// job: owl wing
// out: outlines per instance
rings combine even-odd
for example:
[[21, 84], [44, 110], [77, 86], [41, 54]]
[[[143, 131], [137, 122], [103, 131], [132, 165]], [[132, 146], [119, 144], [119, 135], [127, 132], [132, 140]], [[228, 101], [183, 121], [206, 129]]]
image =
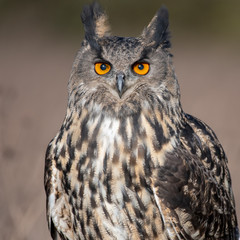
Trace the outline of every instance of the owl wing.
[[167, 236], [171, 239], [218, 239], [233, 240], [238, 239], [238, 230], [234, 199], [231, 186], [231, 181], [229, 171], [227, 165], [227, 160], [223, 150], [218, 140], [212, 130], [205, 124], [199, 120], [186, 114], [185, 125], [181, 131], [179, 142], [174, 149], [166, 154], [164, 165], [158, 168], [152, 178], [152, 187], [156, 203], [161, 214]]
[[52, 239], [57, 240], [57, 232], [63, 240], [74, 239], [73, 236], [71, 217], [69, 202], [67, 201], [67, 197], [63, 189], [64, 188], [63, 173], [61, 165], [58, 161], [59, 154], [58, 149], [55, 139], [50, 142], [47, 149], [46, 153], [45, 162], [45, 167], [44, 182], [47, 199], [46, 200], [47, 218], [49, 229], [51, 233]]

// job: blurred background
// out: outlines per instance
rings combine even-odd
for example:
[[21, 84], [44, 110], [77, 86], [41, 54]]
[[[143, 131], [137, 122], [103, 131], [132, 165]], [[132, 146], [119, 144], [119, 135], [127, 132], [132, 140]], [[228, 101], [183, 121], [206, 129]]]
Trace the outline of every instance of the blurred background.
[[[65, 114], [67, 103], [67, 84], [72, 63], [83, 38], [83, 27], [80, 20], [80, 13], [83, 5], [90, 1], [72, 0], [44, 0], [40, 1], [26, 0], [0, 0], [0, 238], [5, 240], [50, 239], [45, 214], [45, 196], [43, 184], [44, 160], [45, 151], [48, 143], [60, 128]], [[170, 26], [172, 34], [172, 52], [174, 56], [174, 64], [181, 88], [182, 98], [182, 104], [185, 111], [203, 120], [211, 126], [216, 133], [224, 148], [228, 157], [239, 220], [240, 223], [240, 179], [239, 175], [240, 169], [240, 126], [240, 49], [239, 45], [240, 37], [240, 1], [210, 0], [188, 0], [174, 1], [168, 0], [162, 1], [124, 0], [118, 1], [102, 0], [100, 2], [108, 13], [114, 35], [133, 36], [139, 35], [162, 4], [166, 5], [170, 12]]]

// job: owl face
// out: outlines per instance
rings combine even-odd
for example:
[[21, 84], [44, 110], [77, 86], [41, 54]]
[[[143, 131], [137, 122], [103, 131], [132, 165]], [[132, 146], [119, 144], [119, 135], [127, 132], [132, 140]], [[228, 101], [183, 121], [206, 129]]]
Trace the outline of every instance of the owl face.
[[177, 95], [178, 88], [171, 65], [171, 55], [169, 51], [170, 44], [168, 35], [168, 14], [166, 9], [162, 8], [153, 19], [140, 37], [123, 37], [109, 36], [108, 29], [106, 22], [106, 16], [100, 9], [96, 3], [93, 8], [87, 8], [83, 11], [82, 18], [85, 29], [85, 39], [74, 63], [72, 76], [69, 83], [70, 99], [74, 100], [74, 105], [81, 97], [88, 99], [87, 102], [91, 99], [104, 105], [125, 104], [129, 99], [140, 100], [149, 95], [158, 95], [164, 98]]
[[104, 86], [111, 91], [114, 96], [120, 100], [125, 98], [130, 92], [134, 91], [132, 88], [140, 84], [145, 84], [149, 83], [151, 86], [155, 82], [159, 85], [159, 80], [164, 78], [164, 74], [166, 74], [167, 63], [166, 63], [168, 56], [165, 51], [150, 52], [146, 55], [144, 51], [144, 46], [140, 38], [136, 38], [107, 37], [100, 40], [99, 43], [102, 49], [98, 52], [90, 47], [85, 50], [79, 55], [78, 74], [80, 80], [84, 81], [85, 84], [100, 86]]

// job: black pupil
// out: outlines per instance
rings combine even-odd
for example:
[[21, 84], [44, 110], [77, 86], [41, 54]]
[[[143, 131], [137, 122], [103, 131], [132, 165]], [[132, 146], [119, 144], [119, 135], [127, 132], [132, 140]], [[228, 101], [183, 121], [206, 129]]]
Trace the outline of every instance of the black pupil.
[[143, 70], [144, 69], [144, 65], [143, 64], [139, 64], [138, 67], [139, 70]]
[[102, 65], [100, 67], [102, 71], [106, 70], [107, 68], [108, 67], [104, 64], [100, 64]]

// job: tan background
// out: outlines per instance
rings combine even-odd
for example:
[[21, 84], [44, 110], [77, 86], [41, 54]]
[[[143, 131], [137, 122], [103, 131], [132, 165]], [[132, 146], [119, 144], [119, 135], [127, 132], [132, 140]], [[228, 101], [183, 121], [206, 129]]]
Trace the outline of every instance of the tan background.
[[[59, 129], [64, 118], [67, 102], [67, 83], [72, 63], [76, 52], [80, 45], [83, 31], [79, 16], [83, 2], [75, 0], [67, 1], [44, 1], [40, 3], [24, 0], [26, 1], [0, 1], [0, 8], [0, 239], [38, 240], [43, 239], [50, 239], [45, 218], [45, 195], [43, 186], [44, 156], [47, 144]], [[224, 148], [229, 159], [229, 167], [231, 172], [238, 214], [240, 218], [240, 193], [239, 189], [240, 161], [239, 157], [240, 153], [240, 50], [239, 46], [240, 34], [239, 1], [229, 1], [226, 6], [226, 1], [164, 1], [170, 9], [174, 62], [182, 93], [182, 104], [185, 111], [194, 115], [205, 121], [214, 129]], [[158, 1], [126, 1], [107, 1], [101, 1], [109, 14], [113, 27], [114, 33], [118, 35], [138, 35], [161, 5]]]

